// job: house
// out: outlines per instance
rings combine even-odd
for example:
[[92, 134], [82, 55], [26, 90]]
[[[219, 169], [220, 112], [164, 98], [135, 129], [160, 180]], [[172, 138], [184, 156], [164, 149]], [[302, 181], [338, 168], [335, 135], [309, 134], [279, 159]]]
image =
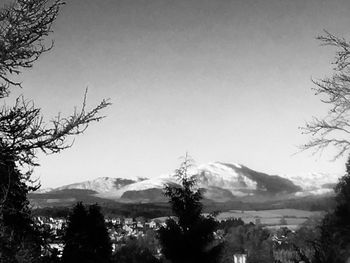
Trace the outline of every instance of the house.
[[247, 261], [246, 262], [247, 258], [247, 254], [234, 254], [234, 263], [246, 263]]

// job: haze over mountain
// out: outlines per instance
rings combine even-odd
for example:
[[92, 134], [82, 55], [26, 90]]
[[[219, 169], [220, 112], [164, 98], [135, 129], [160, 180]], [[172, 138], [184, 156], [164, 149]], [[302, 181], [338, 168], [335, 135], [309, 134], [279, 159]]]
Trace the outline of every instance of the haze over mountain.
[[[337, 181], [337, 176], [325, 174], [317, 173], [306, 175], [291, 175], [287, 176], [271, 175], [253, 170], [243, 165], [228, 163], [215, 162], [201, 165], [190, 170], [190, 174], [197, 175], [198, 181], [198, 187], [202, 189], [204, 194], [205, 199], [217, 202], [238, 201], [236, 200], [247, 201], [279, 200], [309, 196], [315, 196], [331, 194], [334, 186]], [[135, 180], [129, 179], [105, 177], [101, 177], [91, 181], [87, 181], [63, 186], [53, 189], [43, 190], [30, 196], [36, 200], [44, 199], [49, 203], [59, 203], [61, 199], [65, 201], [76, 201], [83, 195], [87, 195], [89, 199], [94, 198], [102, 200], [110, 200], [122, 202], [159, 202], [166, 201], [163, 195], [163, 189], [165, 184], [177, 184], [176, 179], [172, 174], [149, 179], [145, 178]]]

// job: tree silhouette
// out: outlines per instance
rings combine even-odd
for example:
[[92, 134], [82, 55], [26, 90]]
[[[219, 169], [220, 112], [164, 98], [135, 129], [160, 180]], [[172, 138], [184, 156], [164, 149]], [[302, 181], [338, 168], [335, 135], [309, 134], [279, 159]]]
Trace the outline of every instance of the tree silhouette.
[[335, 57], [333, 63], [334, 66], [332, 75], [319, 80], [313, 80], [315, 93], [318, 95], [322, 96], [321, 102], [328, 104], [330, 108], [326, 116], [321, 118], [315, 117], [302, 128], [303, 133], [311, 135], [310, 139], [305, 145], [301, 146], [301, 150], [313, 149], [315, 152], [320, 151], [330, 146], [334, 147], [338, 151], [334, 158], [338, 158], [350, 150], [350, 140], [349, 136], [350, 130], [349, 114], [350, 104], [350, 44], [346, 39], [338, 37], [326, 31], [322, 35], [317, 38], [323, 46], [328, 46], [335, 47], [336, 49]]
[[[27, 249], [29, 242], [29, 234], [37, 239], [42, 240], [38, 234], [30, 234], [36, 232], [36, 228], [30, 217], [30, 211], [28, 207], [27, 192], [40, 188], [40, 184], [35, 184], [31, 179], [32, 168], [38, 164], [37, 155], [40, 151], [47, 154], [56, 153], [71, 146], [73, 142], [68, 140], [71, 135], [82, 134], [91, 122], [98, 121], [104, 117], [99, 115], [101, 110], [110, 104], [105, 100], [91, 110], [86, 110], [86, 94], [85, 94], [81, 109], [75, 110], [70, 116], [64, 117], [59, 114], [47, 123], [41, 113], [41, 109], [35, 106], [33, 102], [22, 97], [17, 98], [13, 105], [8, 104], [0, 107], [0, 171], [0, 254], [1, 260], [11, 260], [11, 254], [15, 253], [17, 262], [30, 262], [32, 250]], [[42, 54], [50, 50], [53, 46], [53, 42], [46, 39], [51, 32], [51, 26], [56, 19], [60, 9], [64, 2], [60, 0], [15, 0], [0, 9], [0, 98], [4, 103], [12, 88], [23, 86], [18, 77], [24, 69], [32, 67]], [[37, 245], [32, 242], [35, 247], [41, 246], [38, 240]]]
[[120, 248], [113, 256], [113, 258], [112, 262], [119, 263], [153, 263], [160, 263], [161, 261], [155, 257], [148, 245], [143, 243], [142, 240], [140, 243], [140, 239], [132, 238], [127, 241], [125, 245]]
[[62, 262], [72, 262], [77, 261], [87, 256], [88, 251], [87, 244], [88, 243], [87, 236], [87, 212], [85, 206], [80, 202], [76, 204], [68, 218], [65, 234], [63, 238], [64, 244], [64, 248], [62, 258]]
[[[338, 151], [334, 158], [336, 159], [345, 154], [349, 154], [350, 146], [350, 140], [349, 136], [350, 130], [350, 73], [350, 42], [343, 38], [338, 37], [326, 31], [325, 33], [317, 38], [325, 46], [330, 46], [336, 48], [335, 57], [333, 63], [333, 74], [329, 77], [314, 81], [316, 95], [322, 95], [322, 102], [328, 104], [330, 108], [326, 116], [322, 118], [315, 117], [302, 128], [304, 133], [311, 135], [310, 141], [301, 147], [304, 150], [313, 149], [317, 152], [329, 147], [334, 147]], [[336, 195], [336, 207], [334, 211], [328, 213], [324, 218], [319, 228], [320, 234], [320, 238], [314, 241], [312, 245], [315, 251], [313, 263], [327, 263], [344, 262], [350, 259], [350, 157], [348, 157], [346, 168], [346, 173], [339, 181], [335, 189]]]
[[350, 258], [350, 156], [346, 164], [346, 174], [340, 178], [338, 183], [335, 188], [336, 196], [336, 206], [333, 212], [328, 213], [323, 220], [320, 227], [321, 237], [319, 241], [315, 243], [315, 247], [316, 253], [315, 257], [317, 263], [326, 263], [344, 262]]
[[50, 50], [53, 46], [53, 41], [48, 46], [45, 38], [51, 33], [52, 23], [56, 20], [60, 7], [65, 3], [60, 0], [49, 1], [47, 0], [17, 0], [0, 10], [0, 99], [9, 95], [11, 86], [21, 87], [21, 83], [13, 77], [20, 74], [22, 69], [32, 67], [34, 62], [44, 53]]
[[91, 259], [89, 262], [97, 262], [106, 263], [110, 261], [112, 253], [112, 249], [111, 242], [108, 232], [100, 206], [94, 205], [89, 206], [88, 213], [87, 228], [88, 226], [88, 237], [90, 249]]
[[165, 187], [165, 194], [169, 199], [173, 212], [177, 219], [169, 218], [166, 222], [166, 226], [161, 227], [158, 232], [163, 255], [173, 263], [192, 263], [196, 262], [207, 263], [217, 262], [221, 246], [215, 242], [214, 233], [217, 227], [217, 223], [212, 216], [202, 216], [202, 193], [196, 186], [196, 176], [189, 176], [189, 169], [192, 164], [192, 160], [186, 155], [179, 169], [175, 170], [175, 176], [180, 184], [178, 185], [170, 184]]
[[23, 179], [26, 179], [27, 175], [23, 174], [17, 169], [13, 160], [10, 156], [1, 156], [0, 169], [0, 185], [8, 185], [4, 192], [0, 192], [1, 196], [1, 207], [0, 220], [1, 224], [0, 239], [0, 256], [1, 262], [37, 262], [40, 257], [42, 241], [39, 230], [34, 225], [34, 223], [30, 215], [29, 202], [27, 199], [27, 194], [32, 188], [25, 183]]
[[111, 243], [103, 216], [98, 205], [92, 205], [87, 209], [81, 202], [77, 203], [68, 219], [67, 228], [63, 239], [65, 244], [62, 257], [62, 262], [67, 263], [81, 262], [94, 263], [105, 263], [110, 262], [112, 251]]

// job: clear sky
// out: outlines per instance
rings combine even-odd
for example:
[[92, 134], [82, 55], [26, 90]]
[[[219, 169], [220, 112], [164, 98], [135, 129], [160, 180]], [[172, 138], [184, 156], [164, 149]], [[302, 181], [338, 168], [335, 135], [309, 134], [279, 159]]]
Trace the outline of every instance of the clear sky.
[[319, 46], [315, 38], [325, 29], [337, 35], [350, 38], [350, 1], [296, 0], [140, 0], [68, 0], [54, 26], [55, 49], [40, 58], [33, 68], [25, 71], [22, 75], [24, 89], [13, 92], [12, 97], [20, 94], [33, 99], [37, 106], [41, 106], [47, 119], [59, 112], [68, 113], [81, 103], [85, 88], [89, 86], [88, 105], [92, 107], [103, 98], [110, 98], [113, 105], [104, 112], [107, 118], [90, 126], [86, 133], [76, 138], [74, 146], [58, 155], [47, 156], [39, 155], [41, 167], [36, 168], [34, 175], [40, 177], [43, 187], [52, 187], [104, 176], [115, 177], [152, 177], [173, 171], [179, 163], [178, 158], [188, 151], [198, 164], [215, 161], [240, 163], [256, 170], [273, 174], [295, 174], [313, 172], [343, 173], [345, 158], [331, 163], [332, 151], [327, 151], [321, 156], [314, 156], [309, 152], [294, 155], [298, 150], [297, 146], [307, 141], [307, 136], [301, 135], [298, 128], [313, 116], [322, 116], [328, 108], [313, 94], [311, 78], [320, 78], [330, 74], [334, 49]]

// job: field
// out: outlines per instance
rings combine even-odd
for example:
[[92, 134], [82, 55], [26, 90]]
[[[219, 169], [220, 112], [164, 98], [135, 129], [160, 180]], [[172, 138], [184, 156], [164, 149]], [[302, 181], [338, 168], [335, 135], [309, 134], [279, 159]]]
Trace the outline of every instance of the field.
[[[220, 221], [225, 220], [232, 218], [241, 218], [245, 223], [249, 223], [260, 224], [267, 227], [271, 229], [283, 227], [285, 226], [291, 229], [295, 229], [306, 221], [310, 218], [318, 218], [323, 216], [325, 212], [323, 211], [310, 211], [294, 209], [277, 209], [273, 210], [232, 210], [225, 212], [220, 213], [216, 218]], [[166, 216], [162, 217], [152, 218], [158, 220], [164, 223], [168, 217]], [[206, 212], [205, 215], [209, 215]]]
[[258, 223], [270, 227], [278, 226], [279, 227], [283, 225], [294, 228], [303, 223], [308, 219], [312, 217], [318, 217], [322, 216], [324, 212], [318, 211], [309, 211], [294, 209], [278, 209], [274, 210], [261, 210], [257, 211], [253, 210], [244, 211], [238, 210], [232, 210], [225, 212], [220, 213], [217, 217], [218, 220], [225, 220], [231, 218], [240, 218], [246, 223], [252, 222], [253, 223]]

